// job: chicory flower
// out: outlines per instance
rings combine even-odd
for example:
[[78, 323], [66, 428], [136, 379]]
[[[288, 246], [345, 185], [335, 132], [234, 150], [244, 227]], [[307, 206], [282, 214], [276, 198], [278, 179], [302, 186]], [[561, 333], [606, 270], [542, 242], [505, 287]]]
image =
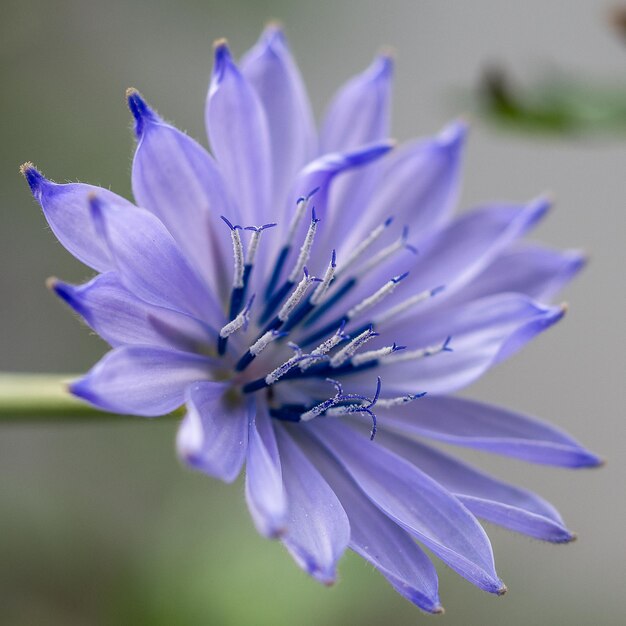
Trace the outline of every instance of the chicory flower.
[[440, 612], [436, 570], [421, 545], [480, 588], [499, 595], [506, 589], [496, 572], [490, 542], [477, 517], [551, 543], [569, 542], [573, 537], [556, 510], [538, 495], [501, 481], [428, 444], [428, 439], [565, 468], [596, 466], [600, 460], [565, 433], [538, 420], [503, 409], [452, 396], [563, 317], [565, 308], [544, 303], [584, 265], [583, 256], [521, 242], [547, 211], [549, 202], [541, 197], [526, 204], [491, 204], [452, 216], [459, 190], [466, 125], [455, 121], [436, 136], [396, 147], [388, 138], [393, 60], [384, 54], [337, 92], [317, 132], [305, 88], [280, 28], [271, 25], [237, 67], [224, 41], [218, 41], [206, 107], [206, 122], [212, 153], [162, 119], [134, 88], [126, 93], [138, 141], [132, 169], [133, 202], [91, 184], [54, 184], [30, 164], [23, 165], [24, 174], [56, 237], [75, 257], [98, 273], [90, 282], [78, 286], [51, 279], [52, 288], [113, 348], [88, 374], [70, 386], [74, 394], [107, 411], [151, 417], [187, 407], [176, 438], [179, 456], [192, 467], [228, 482], [236, 479], [245, 463], [245, 494], [254, 523], [262, 535], [280, 539], [300, 566], [322, 584], [335, 581], [337, 562], [348, 546], [380, 570], [397, 591], [427, 612]]

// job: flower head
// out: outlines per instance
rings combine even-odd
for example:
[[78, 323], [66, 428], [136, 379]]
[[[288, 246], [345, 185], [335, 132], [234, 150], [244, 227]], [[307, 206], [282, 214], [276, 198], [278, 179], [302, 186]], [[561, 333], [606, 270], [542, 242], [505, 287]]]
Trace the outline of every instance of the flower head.
[[455, 121], [436, 136], [396, 147], [388, 138], [393, 59], [383, 54], [337, 92], [317, 133], [304, 86], [281, 30], [271, 25], [238, 67], [223, 40], [217, 42], [205, 118], [213, 154], [162, 119], [134, 88], [126, 92], [138, 142], [132, 168], [133, 203], [108, 190], [84, 184], [55, 184], [27, 163], [22, 170], [55, 235], [73, 255], [98, 273], [91, 281], [78, 287], [53, 279], [51, 288], [114, 348], [87, 374], [71, 386], [72, 392], [104, 410], [153, 417], [187, 406], [177, 437], [178, 453], [192, 468], [231, 482], [246, 464], [245, 495], [255, 524], [262, 535], [279, 538], [302, 568], [326, 585], [335, 581], [337, 561], [348, 546], [374, 565], [400, 593], [426, 611], [440, 612], [436, 571], [421, 545], [480, 588], [499, 595], [506, 589], [496, 573], [490, 543], [477, 517], [536, 538], [559, 543], [574, 538], [555, 509], [537, 495], [493, 478], [426, 443], [430, 439], [550, 465], [577, 467], [598, 465], [599, 460], [568, 435], [535, 419], [491, 406], [451, 396], [563, 317], [564, 307], [544, 304], [585, 262], [578, 252], [563, 253], [520, 242], [549, 209], [543, 198], [524, 204], [492, 204], [452, 217], [457, 198], [466, 125]]

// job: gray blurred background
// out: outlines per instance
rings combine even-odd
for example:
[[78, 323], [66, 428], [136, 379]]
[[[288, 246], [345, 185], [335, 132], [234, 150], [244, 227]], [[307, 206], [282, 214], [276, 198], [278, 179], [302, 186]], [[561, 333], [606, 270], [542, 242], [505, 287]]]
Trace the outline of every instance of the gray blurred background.
[[[591, 252], [591, 266], [563, 295], [572, 305], [564, 322], [467, 391], [467, 395], [542, 416], [565, 428], [609, 461], [603, 470], [573, 472], [532, 466], [476, 453], [464, 455], [508, 479], [538, 490], [558, 507], [580, 540], [569, 546], [551, 546], [490, 527], [499, 573], [510, 589], [504, 598], [491, 597], [439, 566], [444, 617], [425, 617], [393, 591], [371, 567], [349, 554], [342, 562], [340, 584], [328, 590], [297, 570], [280, 545], [258, 538], [246, 512], [241, 481], [228, 487], [183, 469], [174, 458], [174, 423], [142, 422], [0, 426], [0, 623], [14, 625], [381, 624], [441, 623], [446, 625], [623, 624], [626, 619], [626, 541], [624, 383], [626, 137], [577, 140], [531, 138], [496, 132], [476, 119], [468, 149], [463, 205], [490, 199], [526, 200], [548, 189], [557, 195], [556, 209], [535, 235], [539, 240], [561, 247], [581, 247]], [[150, 2], [146, 0], [3, 0], [0, 23], [1, 134], [0, 153], [0, 371], [84, 372], [106, 349], [43, 286], [51, 274], [79, 282], [89, 273], [57, 244], [18, 172], [19, 163], [32, 159], [51, 179], [89, 181], [127, 195], [133, 142], [123, 93], [128, 86], [138, 87], [163, 115], [204, 143], [203, 108], [213, 38], [227, 36], [237, 56], [253, 43], [267, 19], [283, 20], [318, 114], [338, 84], [365, 66], [381, 44], [392, 44], [398, 54], [394, 133], [399, 139], [432, 132], [468, 108], [464, 91], [475, 84], [482, 68], [494, 59], [526, 75], [555, 66], [580, 76], [626, 83], [626, 49], [606, 24], [610, 3], [595, 1], [388, 1], [186, 0]]]

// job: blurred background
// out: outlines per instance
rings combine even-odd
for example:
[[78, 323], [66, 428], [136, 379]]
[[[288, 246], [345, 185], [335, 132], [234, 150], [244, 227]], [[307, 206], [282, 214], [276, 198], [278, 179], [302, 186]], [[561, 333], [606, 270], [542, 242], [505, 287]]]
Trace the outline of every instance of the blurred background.
[[[554, 547], [489, 526], [500, 574], [510, 591], [502, 598], [488, 596], [439, 564], [444, 617], [427, 617], [396, 594], [372, 568], [350, 554], [342, 560], [340, 584], [326, 590], [300, 572], [280, 545], [259, 538], [245, 509], [242, 482], [228, 487], [182, 468], [174, 456], [174, 422], [112, 420], [89, 424], [0, 424], [0, 624], [19, 625], [381, 624], [437, 623], [446, 625], [529, 624], [623, 624], [626, 617], [626, 526], [625, 339], [626, 133], [572, 136], [512, 133], [476, 117], [467, 154], [463, 206], [486, 200], [524, 201], [548, 189], [557, 195], [556, 209], [536, 233], [537, 239], [558, 247], [584, 248], [591, 253], [591, 265], [564, 294], [571, 306], [566, 320], [464, 393], [546, 418], [567, 430], [609, 461], [603, 470], [575, 472], [531, 466], [478, 453], [463, 454], [502, 477], [539, 491], [557, 506], [580, 539], [574, 544]], [[553, 68], [617, 85], [626, 84], [626, 47], [608, 23], [612, 4], [595, 0], [506, 2], [492, 1], [305, 0], [107, 0], [3, 0], [0, 24], [1, 135], [0, 156], [0, 370], [68, 373], [86, 371], [106, 350], [43, 286], [49, 274], [78, 282], [90, 274], [56, 243], [17, 168], [30, 159], [52, 180], [91, 182], [130, 196], [129, 177], [133, 143], [123, 91], [137, 86], [162, 115], [204, 142], [203, 109], [213, 38], [227, 36], [237, 56], [253, 43], [268, 18], [283, 20], [318, 114], [339, 83], [366, 66], [381, 44], [397, 49], [394, 133], [400, 140], [434, 132], [450, 118], [474, 110], [472, 92], [485, 68], [496, 62], [525, 77]]]

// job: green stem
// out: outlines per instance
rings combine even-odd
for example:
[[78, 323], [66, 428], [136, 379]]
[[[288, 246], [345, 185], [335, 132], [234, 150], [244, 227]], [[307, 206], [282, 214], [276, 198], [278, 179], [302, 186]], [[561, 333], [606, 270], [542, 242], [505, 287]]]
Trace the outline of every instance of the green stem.
[[[17, 423], [28, 422], [99, 421], [109, 419], [118, 420], [134, 416], [127, 416], [101, 411], [70, 394], [67, 389], [68, 382], [79, 377], [77, 375], [0, 373], [0, 422], [13, 422]], [[169, 415], [176, 418], [180, 415], [178, 411]]]

